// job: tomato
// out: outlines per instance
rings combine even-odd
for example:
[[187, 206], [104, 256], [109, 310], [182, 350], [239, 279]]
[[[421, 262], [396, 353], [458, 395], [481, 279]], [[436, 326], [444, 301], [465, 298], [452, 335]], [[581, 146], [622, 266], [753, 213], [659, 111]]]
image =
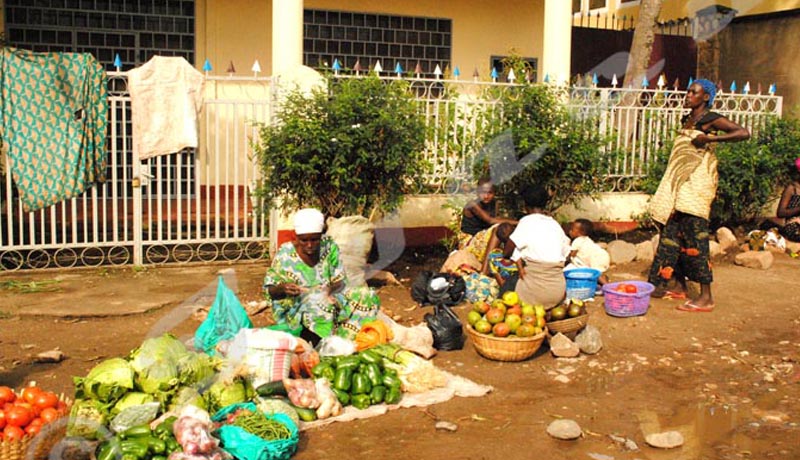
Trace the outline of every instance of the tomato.
[[16, 398], [16, 394], [14, 392], [10, 387], [6, 386], [0, 386], [0, 406], [6, 403], [10, 403], [14, 402]]
[[21, 440], [25, 435], [25, 431], [20, 428], [15, 426], [7, 425], [3, 431], [5, 439], [12, 440]]
[[627, 284], [625, 285], [624, 286], [624, 292], [627, 293], [634, 293], [632, 294], [638, 293], [638, 290], [636, 286], [635, 285]]
[[55, 408], [59, 400], [57, 396], [53, 393], [48, 391], [43, 391], [36, 395], [32, 404], [37, 407], [41, 409], [50, 408]]
[[21, 407], [29, 411], [32, 415], [32, 417], [38, 417], [39, 414], [41, 409], [40, 409], [32, 404], [25, 402], [22, 401], [18, 399], [14, 404], [13, 407]]
[[0, 411], [0, 429], [2, 429], [6, 426], [6, 422], [5, 413], [4, 411]]
[[28, 425], [25, 429], [25, 433], [34, 436], [40, 432], [43, 425], [39, 424], [37, 425]]
[[42, 409], [40, 415], [40, 419], [45, 423], [49, 423], [59, 418], [61, 415], [57, 409], [51, 407]]
[[19, 427], [24, 427], [29, 424], [34, 417], [30, 410], [24, 407], [20, 406], [15, 406], [5, 412], [7, 428], [10, 426]]
[[35, 386], [29, 386], [22, 389], [21, 396], [24, 401], [28, 403], [33, 404], [36, 397], [41, 391], [41, 389]]
[[65, 401], [59, 400], [56, 407], [60, 414], [65, 415], [68, 411], [67, 405]]

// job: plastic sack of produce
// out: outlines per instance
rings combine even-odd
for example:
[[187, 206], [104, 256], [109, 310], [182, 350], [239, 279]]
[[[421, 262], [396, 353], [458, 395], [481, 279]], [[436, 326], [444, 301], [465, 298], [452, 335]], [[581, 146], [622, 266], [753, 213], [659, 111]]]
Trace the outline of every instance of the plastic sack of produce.
[[265, 383], [289, 377], [293, 354], [297, 346], [297, 339], [288, 333], [264, 329], [241, 329], [236, 335], [230, 344], [226, 358], [227, 366], [237, 370], [237, 373], [250, 379], [254, 388]]
[[215, 413], [211, 420], [223, 423], [215, 433], [222, 442], [222, 447], [237, 459], [242, 460], [288, 460], [296, 451], [299, 440], [299, 431], [297, 426], [291, 418], [281, 413], [265, 414], [257, 409], [254, 403], [241, 403], [228, 406]]
[[215, 348], [218, 342], [230, 339], [236, 335], [240, 329], [252, 327], [252, 323], [243, 307], [233, 291], [228, 288], [220, 275], [216, 296], [207, 317], [198, 328], [195, 334], [194, 343], [194, 348], [213, 356], [216, 350]]
[[173, 426], [175, 438], [182, 448], [183, 452], [174, 452], [170, 455], [169, 460], [195, 460], [206, 459], [217, 460], [230, 459], [230, 455], [219, 447], [219, 440], [210, 434], [213, 427], [209, 414], [205, 411], [194, 406], [186, 406], [179, 415]]

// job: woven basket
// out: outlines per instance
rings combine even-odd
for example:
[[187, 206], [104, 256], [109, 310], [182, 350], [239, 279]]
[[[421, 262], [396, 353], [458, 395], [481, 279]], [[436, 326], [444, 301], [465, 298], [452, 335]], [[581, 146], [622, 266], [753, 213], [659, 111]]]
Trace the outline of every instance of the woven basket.
[[[654, 286], [647, 282], [637, 281], [608, 283], [603, 286], [604, 298], [604, 306], [607, 314], [618, 317], [627, 317], [643, 315], [647, 312], [650, 302], [650, 295], [654, 290]], [[629, 284], [637, 287], [637, 293], [627, 293], [614, 291], [621, 284]]]
[[27, 435], [20, 440], [9, 440], [5, 439], [0, 442], [0, 460], [44, 460], [48, 458], [51, 450], [65, 437], [66, 433], [68, 416], [64, 416], [42, 427], [41, 432], [34, 436]]
[[588, 322], [588, 312], [586, 314], [571, 318], [555, 321], [548, 322], [547, 327], [551, 334], [559, 333], [566, 334], [578, 331], [584, 328]]
[[494, 360], [512, 362], [524, 360], [534, 355], [540, 347], [546, 336], [546, 330], [538, 335], [530, 337], [507, 337], [503, 338], [491, 336], [479, 333], [470, 326], [464, 326], [477, 352], [483, 357]]

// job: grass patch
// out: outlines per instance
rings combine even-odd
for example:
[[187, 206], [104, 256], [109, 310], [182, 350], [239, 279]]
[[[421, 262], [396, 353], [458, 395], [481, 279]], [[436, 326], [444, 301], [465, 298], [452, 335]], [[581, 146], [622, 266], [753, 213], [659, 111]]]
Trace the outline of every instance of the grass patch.
[[27, 294], [28, 293], [51, 292], [60, 291], [62, 287], [58, 286], [59, 280], [46, 280], [25, 282], [14, 280], [0, 282], [0, 288], [13, 291], [19, 293]]

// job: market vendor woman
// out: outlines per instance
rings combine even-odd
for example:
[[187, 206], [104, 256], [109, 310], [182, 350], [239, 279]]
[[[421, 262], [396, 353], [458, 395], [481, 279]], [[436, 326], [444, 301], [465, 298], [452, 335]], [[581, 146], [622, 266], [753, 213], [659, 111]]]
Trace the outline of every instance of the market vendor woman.
[[274, 319], [278, 324], [285, 324], [292, 330], [303, 328], [303, 337], [315, 342], [321, 338], [333, 335], [353, 339], [363, 323], [374, 320], [379, 310], [379, 299], [373, 290], [367, 287], [348, 288], [346, 274], [339, 256], [339, 248], [331, 238], [323, 235], [324, 225], [324, 215], [316, 209], [306, 208], [297, 212], [294, 217], [295, 239], [280, 246], [264, 279], [265, 296], [271, 305]]

